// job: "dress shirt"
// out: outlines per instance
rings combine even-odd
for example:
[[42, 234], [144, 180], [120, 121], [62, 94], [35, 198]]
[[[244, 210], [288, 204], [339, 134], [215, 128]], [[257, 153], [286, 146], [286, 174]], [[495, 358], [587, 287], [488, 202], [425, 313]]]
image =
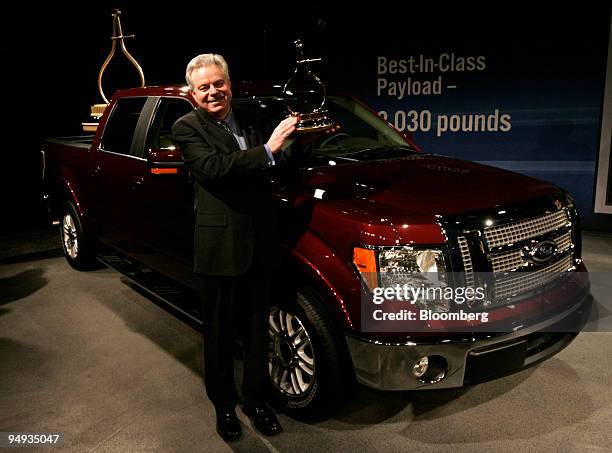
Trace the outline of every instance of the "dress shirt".
[[[238, 124], [231, 109], [226, 118], [221, 122], [225, 122], [234, 136], [238, 143], [241, 150], [247, 150], [247, 145], [246, 140], [242, 134]], [[275, 165], [275, 161], [271, 150], [267, 142], [264, 146], [269, 160], [269, 165], [271, 166]]]

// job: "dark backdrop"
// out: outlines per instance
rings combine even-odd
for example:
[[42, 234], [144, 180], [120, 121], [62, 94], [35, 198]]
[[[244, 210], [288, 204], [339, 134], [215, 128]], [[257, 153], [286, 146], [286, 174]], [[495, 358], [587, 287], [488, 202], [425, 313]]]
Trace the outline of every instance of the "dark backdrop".
[[[123, 32], [137, 37], [126, 41], [128, 49], [142, 65], [148, 85], [182, 83], [186, 64], [195, 54], [212, 51], [224, 54], [229, 62], [233, 80], [285, 81], [294, 66], [293, 39], [304, 38], [307, 55], [324, 57], [319, 73], [332, 89], [341, 89], [369, 98], [375, 86], [375, 59], [377, 55], [403, 55], [451, 50], [465, 53], [487, 51], [498, 78], [517, 79], [525, 77], [525, 64], [540, 64], [543, 57], [554, 64], [544, 79], [587, 80], [593, 91], [589, 102], [603, 90], [602, 82], [605, 71], [610, 8], [604, 1], [564, 7], [553, 4], [535, 6], [527, 2], [504, 6], [454, 6], [439, 4], [429, 7], [361, 4], [339, 5], [341, 12], [329, 13], [326, 5], [316, 3], [250, 7], [227, 2], [223, 4], [178, 2], [155, 6], [92, 3], [80, 6], [56, 5], [18, 7], [5, 13], [4, 21], [15, 29], [4, 38], [4, 126], [2, 179], [3, 233], [17, 231], [43, 224], [45, 219], [40, 193], [39, 143], [46, 137], [79, 134], [81, 122], [88, 119], [90, 105], [101, 101], [97, 91], [97, 74], [110, 49], [111, 9], [116, 6], [123, 10]], [[139, 82], [131, 68], [125, 73], [115, 62], [126, 64], [114, 59], [104, 79], [108, 97], [113, 89], [131, 86]], [[612, 231], [610, 216], [590, 216], [588, 228]], [[598, 153], [592, 146], [590, 158], [595, 161]]]

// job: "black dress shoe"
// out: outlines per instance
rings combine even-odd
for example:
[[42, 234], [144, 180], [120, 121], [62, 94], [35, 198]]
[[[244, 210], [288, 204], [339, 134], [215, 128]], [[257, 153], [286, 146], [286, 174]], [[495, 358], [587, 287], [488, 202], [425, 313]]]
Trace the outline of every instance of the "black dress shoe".
[[216, 424], [216, 429], [218, 433], [224, 440], [229, 441], [240, 439], [242, 433], [241, 426], [234, 409], [222, 409], [220, 410], [216, 410], [216, 415], [217, 419]]
[[244, 413], [252, 418], [255, 427], [264, 435], [271, 436], [278, 434], [282, 432], [282, 428], [274, 413], [263, 403], [257, 403], [253, 404], [241, 404]]

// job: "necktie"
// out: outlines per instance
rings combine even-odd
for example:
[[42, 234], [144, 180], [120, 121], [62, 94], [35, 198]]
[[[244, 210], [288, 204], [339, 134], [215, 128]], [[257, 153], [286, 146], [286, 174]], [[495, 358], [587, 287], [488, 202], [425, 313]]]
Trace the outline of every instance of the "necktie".
[[245, 140], [242, 136], [234, 134], [234, 133], [227, 122], [222, 120], [216, 122], [231, 136], [233, 140], [238, 146], [241, 150], [245, 150], [247, 149], [247, 145]]
[[219, 123], [218, 124], [226, 130], [229, 134], [233, 136], [233, 133], [227, 122], [226, 122], [222, 120], [217, 122]]
[[242, 150], [246, 149], [246, 146], [243, 146], [237, 138], [233, 131], [232, 130], [229, 126], [229, 125], [226, 121], [221, 120], [216, 122], [231, 136], [231, 137], [234, 142], [238, 147], [238, 148]]

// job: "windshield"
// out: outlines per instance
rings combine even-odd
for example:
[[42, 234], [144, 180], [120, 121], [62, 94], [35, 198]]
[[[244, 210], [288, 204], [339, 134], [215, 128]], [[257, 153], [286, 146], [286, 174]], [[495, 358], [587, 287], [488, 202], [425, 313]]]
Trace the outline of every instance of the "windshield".
[[[397, 131], [392, 128], [382, 119], [349, 97], [328, 96], [326, 106], [330, 117], [336, 122], [340, 124], [340, 128], [334, 133], [324, 134], [313, 142], [313, 149], [308, 158], [301, 165], [307, 167], [332, 165], [404, 157], [415, 154], [415, 150], [409, 145]], [[256, 111], [267, 118], [271, 129], [288, 114], [285, 103], [285, 99], [280, 97], [260, 97], [255, 100], [236, 100], [240, 105]]]

